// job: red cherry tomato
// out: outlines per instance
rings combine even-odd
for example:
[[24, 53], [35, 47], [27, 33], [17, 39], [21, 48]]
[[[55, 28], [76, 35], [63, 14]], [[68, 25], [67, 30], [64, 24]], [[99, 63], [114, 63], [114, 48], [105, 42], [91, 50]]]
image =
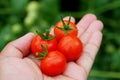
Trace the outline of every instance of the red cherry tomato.
[[37, 57], [39, 55], [36, 54], [37, 52], [40, 53], [42, 52], [42, 48], [41, 45], [45, 46], [46, 47], [47, 46], [48, 47], [48, 51], [53, 51], [57, 49], [57, 42], [56, 38], [54, 38], [51, 40], [46, 40], [42, 39], [39, 35], [36, 35], [32, 41], [31, 46], [32, 53], [35, 54], [33, 55]]
[[60, 74], [63, 73], [66, 67], [66, 60], [65, 56], [61, 53], [57, 51], [53, 51], [49, 52], [47, 56], [41, 61], [40, 66], [41, 71], [47, 75], [51, 76], [55, 76]]
[[71, 22], [68, 20], [63, 20], [62, 22], [62, 20], [58, 22], [54, 27], [54, 34], [55, 34], [58, 41], [64, 36], [67, 35], [73, 35], [77, 36], [78, 32], [76, 25], [72, 22]]
[[72, 61], [77, 60], [80, 56], [82, 52], [83, 48], [82, 41], [81, 43], [80, 39], [75, 36], [71, 36], [67, 35], [68, 36], [65, 36], [59, 41], [58, 46], [58, 51], [59, 51], [64, 54], [65, 58], [66, 56], [67, 61]]

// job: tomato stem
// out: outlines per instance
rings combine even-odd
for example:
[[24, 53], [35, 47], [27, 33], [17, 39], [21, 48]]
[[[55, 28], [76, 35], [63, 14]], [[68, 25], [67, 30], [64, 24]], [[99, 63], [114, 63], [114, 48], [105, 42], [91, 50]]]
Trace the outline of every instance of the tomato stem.
[[66, 25], [61, 15], [61, 19], [63, 26], [62, 28], [58, 26], [56, 26], [57, 28], [64, 31], [64, 35], [67, 35], [69, 30], [74, 30], [74, 29], [70, 27], [70, 24], [71, 16], [70, 16], [67, 24]]
[[61, 20], [63, 24], [63, 25], [67, 25], [64, 23], [63, 17], [61, 15]]
[[36, 31], [37, 34], [41, 36], [40, 37], [44, 40], [51, 40], [55, 38], [55, 35], [50, 36], [50, 34], [49, 36], [50, 30], [48, 28], [43, 34], [43, 32], [39, 30], [40, 31]]
[[[36, 55], [40, 57], [37, 59], [41, 59], [40, 60], [45, 58], [47, 56], [48, 52], [48, 46], [46, 44], [46, 47], [42, 45], [41, 44], [42, 50], [42, 52], [36, 52]], [[45, 50], [45, 48], [46, 48], [46, 49]]]
[[70, 15], [68, 22], [67, 26], [68, 25], [70, 24], [71, 17]]

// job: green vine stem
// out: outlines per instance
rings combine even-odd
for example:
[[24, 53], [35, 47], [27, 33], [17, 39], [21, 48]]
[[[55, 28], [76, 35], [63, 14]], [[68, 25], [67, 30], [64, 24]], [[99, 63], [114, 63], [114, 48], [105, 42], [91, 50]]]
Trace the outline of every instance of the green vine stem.
[[108, 71], [101, 71], [93, 70], [91, 71], [89, 76], [92, 77], [96, 77], [101, 78], [99, 77], [104, 78], [109, 78], [120, 79], [120, 72], [116, 72]]

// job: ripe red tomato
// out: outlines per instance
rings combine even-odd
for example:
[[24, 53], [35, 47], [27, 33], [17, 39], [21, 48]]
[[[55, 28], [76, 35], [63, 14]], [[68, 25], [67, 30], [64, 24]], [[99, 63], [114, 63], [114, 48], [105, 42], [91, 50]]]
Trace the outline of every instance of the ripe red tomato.
[[47, 75], [51, 76], [55, 76], [60, 74], [63, 73], [66, 67], [66, 63], [67, 65], [66, 60], [66, 59], [64, 55], [61, 53], [57, 51], [53, 51], [49, 52], [47, 56], [42, 60], [41, 59], [40, 67], [41, 71]]
[[[42, 52], [42, 48], [41, 46], [42, 44], [45, 48], [47, 46], [48, 47], [48, 51], [52, 51], [57, 49], [57, 42], [56, 38], [54, 38], [51, 40], [46, 40], [42, 39], [39, 35], [36, 35], [32, 41], [31, 46], [32, 54], [33, 52], [34, 56], [38, 57], [37, 56], [39, 55], [36, 54], [37, 52], [41, 53]], [[51, 36], [51, 35], [50, 34], [50, 36]]]
[[82, 41], [81, 43], [80, 39], [75, 36], [71, 36], [67, 35], [68, 36], [65, 36], [59, 41], [58, 46], [58, 51], [59, 51], [64, 54], [65, 58], [66, 56], [67, 61], [72, 61], [77, 60], [80, 56], [82, 52], [83, 48]]
[[71, 22], [68, 20], [63, 20], [62, 22], [62, 20], [58, 22], [54, 27], [54, 34], [55, 34], [58, 41], [64, 36], [67, 35], [73, 35], [77, 36], [78, 32], [76, 25], [72, 22]]

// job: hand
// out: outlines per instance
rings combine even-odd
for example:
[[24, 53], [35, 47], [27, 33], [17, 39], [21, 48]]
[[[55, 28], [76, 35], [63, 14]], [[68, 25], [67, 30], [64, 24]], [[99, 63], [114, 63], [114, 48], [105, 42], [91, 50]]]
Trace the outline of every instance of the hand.
[[[14, 80], [87, 80], [87, 78], [91, 69], [93, 63], [96, 55], [99, 49], [101, 42], [102, 38], [102, 34], [101, 31], [103, 27], [103, 25], [101, 21], [97, 20], [95, 15], [91, 14], [86, 14], [77, 24], [77, 26], [79, 30], [79, 34], [78, 36], [82, 41], [84, 45], [84, 49], [81, 57], [75, 62], [69, 62], [67, 65], [67, 67], [64, 73], [60, 75], [53, 77], [47, 76], [44, 74], [42, 74], [41, 70], [40, 70], [36, 61], [32, 60], [30, 56], [31, 56], [30, 51], [30, 45], [33, 37], [34, 37], [33, 33], [29, 33], [22, 37], [14, 41], [7, 44], [5, 48], [1, 51], [0, 56], [0, 80], [9, 80], [7, 79]], [[70, 21], [75, 22], [75, 19], [73, 18], [70, 19], [72, 20]], [[68, 19], [68, 17], [67, 17], [63, 19]]]

